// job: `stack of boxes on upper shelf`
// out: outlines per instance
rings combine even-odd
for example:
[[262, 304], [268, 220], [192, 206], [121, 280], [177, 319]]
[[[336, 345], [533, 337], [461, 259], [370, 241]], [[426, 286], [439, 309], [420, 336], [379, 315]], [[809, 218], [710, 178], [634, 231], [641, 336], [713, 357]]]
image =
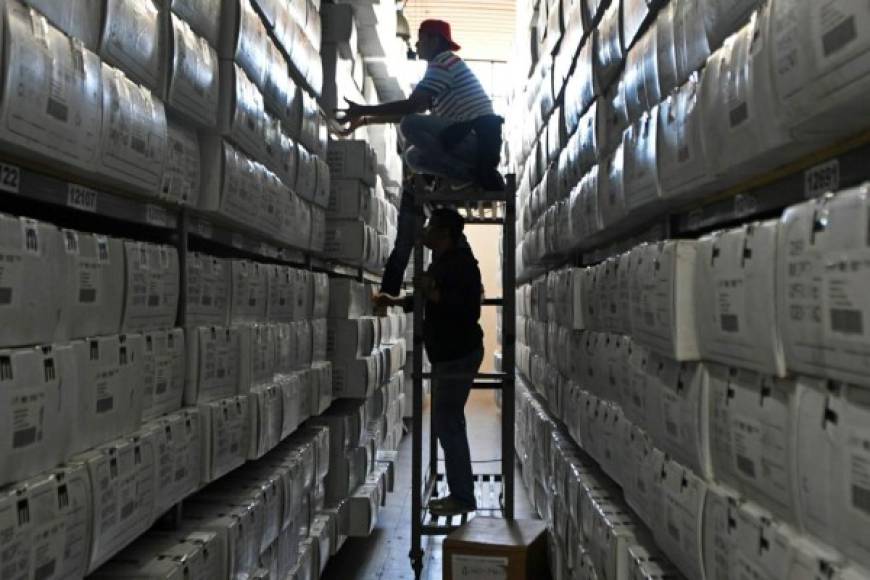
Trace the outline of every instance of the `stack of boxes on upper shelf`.
[[512, 102], [529, 122], [512, 127], [507, 150], [520, 176], [519, 270], [530, 274], [563, 256], [611, 242], [627, 250], [593, 267], [555, 270], [518, 290], [517, 368], [542, 397], [526, 392], [520, 397], [517, 442], [526, 483], [553, 533], [552, 563], [556, 577], [659, 578], [677, 575], [708, 580], [729, 577], [854, 579], [870, 577], [870, 509], [867, 474], [868, 355], [866, 281], [868, 192], [865, 186], [817, 198], [787, 209], [780, 219], [748, 224], [700, 238], [640, 244], [628, 237], [671, 209], [695, 202], [841, 138], [861, 132], [870, 124], [862, 92], [870, 83], [868, 8], [851, 2], [673, 0], [667, 2], [545, 1], [524, 5], [540, 50], [529, 81]]
[[0, 111], [0, 147], [17, 157], [55, 164], [74, 181], [78, 179], [138, 195], [193, 207], [278, 243], [321, 252], [323, 247], [325, 215], [329, 194], [329, 171], [325, 161], [327, 130], [316, 104], [322, 87], [318, 2], [275, 2], [243, 0], [188, 0], [127, 2], [119, 0], [26, 1], [33, 9], [15, 0], [4, 3], [3, 22], [7, 52], [3, 63], [5, 84]]
[[648, 219], [695, 202], [842, 138], [858, 134], [870, 125], [863, 96], [870, 82], [869, 35], [859, 24], [870, 19], [865, 7], [845, 0], [824, 4], [784, 0], [672, 0], [668, 2], [542, 0], [520, 5], [541, 45], [529, 81], [518, 84], [511, 106], [524, 121], [507, 127], [509, 158], [519, 178], [521, 263], [526, 269], [566, 253], [600, 245], [641, 227]]
[[[800, 568], [828, 570], [831, 578], [868, 577], [870, 551], [863, 539], [870, 533], [866, 471], [868, 439], [862, 428], [870, 418], [867, 362], [870, 349], [866, 329], [870, 306], [863, 291], [869, 255], [865, 229], [870, 209], [870, 191], [864, 186], [789, 207], [780, 219], [753, 223], [708, 235], [698, 240], [673, 240], [641, 246], [590, 268], [568, 268], [553, 272], [518, 290], [518, 366], [574, 438], [626, 495], [618, 516], [631, 523], [633, 532], [623, 534], [624, 544], [649, 544], [648, 527], [662, 552], [689, 578], [724, 578], [743, 568], [765, 570], [763, 578], [794, 578]], [[561, 481], [553, 492], [559, 497], [578, 481]], [[569, 536], [558, 534], [563, 547], [571, 545]]]
[[[398, 153], [397, 134], [394, 124], [363, 126], [355, 131], [357, 139], [330, 141], [328, 161], [332, 176], [327, 213], [326, 256], [379, 272], [383, 269], [396, 235], [399, 194], [402, 177], [401, 157]], [[362, 25], [357, 18], [368, 11], [358, 4], [338, 3], [324, 5], [322, 14], [324, 30], [322, 50], [324, 74], [327, 81], [324, 86], [323, 105], [329, 115], [346, 106], [346, 100], [358, 103], [376, 103], [380, 99], [375, 81], [369, 74], [361, 52], [371, 52], [371, 46], [364, 48], [358, 33], [358, 24], [367, 30], [375, 27]], [[369, 6], [376, 12], [388, 8], [395, 23], [394, 9], [386, 2]]]
[[386, 199], [381, 178], [377, 171], [377, 159], [370, 143], [362, 140], [340, 140], [330, 142], [328, 158], [333, 177], [327, 214], [325, 256], [339, 261], [360, 266], [374, 272], [382, 272], [396, 239], [398, 211], [395, 205]]

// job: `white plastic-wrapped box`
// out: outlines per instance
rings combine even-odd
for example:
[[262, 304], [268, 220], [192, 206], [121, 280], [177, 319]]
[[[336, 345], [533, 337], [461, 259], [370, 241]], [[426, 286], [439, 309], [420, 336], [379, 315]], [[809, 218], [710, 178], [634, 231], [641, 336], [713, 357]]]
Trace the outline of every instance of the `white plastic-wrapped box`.
[[185, 322], [189, 327], [214, 325], [221, 326], [226, 324], [228, 319], [230, 294], [230, 266], [228, 262], [221, 258], [195, 253], [188, 253], [186, 259], [187, 272], [186, 277], [187, 290], [186, 294], [187, 300], [185, 316]]
[[0, 274], [0, 344], [7, 346], [50, 343], [54, 340], [65, 299], [60, 283], [45, 283], [47, 278], [61, 281], [65, 275], [64, 257], [61, 253], [64, 247], [60, 231], [52, 225], [25, 218], [18, 218], [0, 214], [0, 251], [5, 265]]
[[78, 401], [78, 379], [71, 348], [67, 344], [0, 351], [0, 365], [3, 369], [3, 376], [0, 382], [0, 432], [3, 436], [0, 446], [0, 486], [25, 479], [52, 468], [66, 460], [69, 453], [77, 451], [70, 446], [73, 418], [71, 414]]
[[87, 467], [92, 486], [93, 530], [88, 571], [92, 572], [116, 553], [148, 529], [156, 516], [154, 509], [156, 497], [156, 438], [152, 432], [144, 431], [129, 439], [119, 439], [76, 457], [74, 461]]
[[283, 55], [276, 45], [270, 42], [267, 55], [269, 63], [266, 70], [266, 75], [263, 88], [263, 95], [266, 108], [276, 115], [284, 123], [290, 123], [294, 114], [294, 107], [299, 104], [294, 100], [295, 92], [299, 90], [289, 75], [288, 65]]
[[167, 129], [164, 105], [147, 89], [133, 82], [119, 70], [102, 63], [102, 130], [97, 167], [99, 175], [121, 182], [125, 187], [150, 196], [156, 195], [161, 186], [166, 155]]
[[862, 291], [867, 279], [866, 258], [868, 251], [865, 225], [870, 204], [870, 190], [864, 185], [820, 200], [814, 200], [789, 208], [782, 217], [778, 247], [777, 303], [780, 329], [785, 345], [786, 366], [790, 370], [864, 385], [868, 384], [868, 342], [867, 323], [869, 306], [866, 293]]
[[772, 40], [768, 32], [769, 9], [764, 8], [753, 15], [751, 22], [726, 40], [725, 44], [708, 59], [700, 90], [701, 113], [704, 128], [703, 143], [711, 174], [720, 176], [718, 182], [723, 187], [751, 175], [777, 166], [794, 158], [801, 151], [787, 130], [781, 110], [777, 103], [771, 73]]
[[713, 179], [708, 170], [708, 163], [702, 143], [704, 131], [702, 119], [700, 112], [699, 87], [700, 79], [696, 75], [684, 85], [665, 99], [659, 107], [659, 120], [656, 155], [663, 197], [689, 196], [694, 197], [703, 193], [710, 185]]
[[611, 84], [597, 102], [597, 111], [599, 118], [597, 122], [597, 151], [599, 162], [612, 154], [622, 143], [623, 133], [629, 125], [629, 120], [624, 100], [625, 92], [622, 87], [624, 81], [620, 79], [618, 83]]
[[[809, 534], [838, 549], [863, 566], [870, 566], [870, 551], [866, 531], [870, 522], [863, 501], [866, 486], [861, 467], [866, 464], [868, 439], [866, 432], [862, 427], [870, 416], [870, 403], [867, 396], [867, 390], [859, 386], [799, 377], [797, 393], [796, 456], [795, 471], [797, 496], [796, 501], [799, 523]], [[852, 493], [841, 493], [846, 488]]]
[[785, 360], [776, 311], [776, 270], [778, 221], [768, 221], [748, 225], [706, 236], [699, 241], [696, 268], [696, 319], [702, 359], [754, 370], [778, 376], [785, 376]]
[[170, 110], [180, 113], [187, 119], [204, 128], [214, 128], [217, 124], [219, 97], [219, 66], [217, 54], [204, 38], [198, 36], [184, 20], [173, 14], [170, 18], [169, 45], [169, 65], [168, 82], [166, 88], [166, 105]]
[[778, 96], [789, 126], [797, 134], [811, 138], [826, 138], [851, 134], [867, 127], [870, 122], [865, 97], [870, 79], [870, 7], [857, 0], [838, 0], [828, 3], [808, 3], [795, 0], [781, 0], [773, 3], [770, 36], [773, 47], [772, 71]]
[[96, 52], [99, 47], [101, 22], [102, 2], [90, 0], [71, 0], [60, 2], [53, 0], [25, 0], [25, 4], [34, 8], [40, 13], [53, 25], [59, 29], [65, 34], [78, 40], [90, 50]]
[[696, 242], [689, 240], [671, 240], [654, 244], [645, 244], [635, 249], [633, 288], [631, 295], [632, 307], [631, 321], [633, 336], [637, 341], [664, 355], [680, 361], [698, 360], [699, 355], [695, 317], [695, 269], [697, 250]]
[[117, 333], [121, 326], [122, 307], [124, 302], [125, 262], [123, 243], [121, 239], [63, 229], [59, 240], [62, 245], [66, 272], [66, 282], [56, 336], [58, 340]]
[[163, 0], [163, 10], [168, 8], [173, 13], [184, 19], [196, 33], [208, 41], [211, 46], [216, 48], [220, 40], [220, 28], [221, 20], [215, 16], [220, 14], [222, 0]]
[[231, 61], [222, 61], [220, 65], [220, 99], [219, 132], [232, 141], [255, 159], [259, 159], [264, 150], [263, 143], [265, 135], [264, 121], [265, 117], [263, 97], [259, 90], [239, 65]]
[[220, 14], [221, 29], [218, 49], [219, 58], [237, 62], [257, 87], [263, 87], [265, 82], [269, 37], [264, 25], [251, 4], [250, 0], [224, 0]]
[[701, 0], [702, 10], [708, 45], [713, 51], [722, 46], [727, 38], [738, 31], [749, 21], [752, 14], [763, 3], [759, 0]]
[[268, 301], [268, 265], [246, 260], [234, 260], [230, 263], [231, 273], [231, 294], [230, 317], [231, 323], [256, 322], [262, 322], [266, 320]]
[[132, 432], [140, 427], [143, 408], [143, 336], [138, 334], [104, 336], [70, 342], [78, 376], [78, 400], [74, 407], [69, 444], [69, 452], [80, 452]]
[[175, 247], [127, 240], [124, 244], [126, 277], [124, 306], [121, 330], [125, 332], [167, 328], [174, 326], [177, 315], [180, 287], [179, 258]]
[[635, 121], [641, 117], [644, 112], [649, 111], [663, 99], [663, 87], [659, 75], [659, 61], [662, 56], [660, 51], [666, 55], [668, 46], [662, 46], [662, 42], [668, 39], [662, 39], [657, 23], [653, 23], [627, 55], [622, 87], [625, 94], [623, 98], [629, 120]]
[[612, 0], [605, 10], [601, 21], [592, 33], [591, 37], [594, 45], [594, 73], [600, 87], [608, 87], [616, 79], [624, 57], [625, 51], [623, 43], [621, 23], [621, 15], [623, 0]]
[[203, 429], [202, 441], [203, 445], [201, 479], [204, 484], [218, 479], [245, 463], [249, 441], [249, 396], [239, 395], [204, 404], [199, 405]]
[[257, 226], [262, 184], [265, 173], [265, 168], [248, 157], [222, 138], [211, 136], [204, 136], [200, 142], [202, 175], [199, 203], [199, 209], [217, 213], [238, 223], [251, 227]]
[[606, 229], [619, 224], [627, 215], [625, 192], [624, 155], [624, 149], [621, 144], [615, 152], [599, 165], [598, 190], [598, 207], [601, 215], [602, 225]]
[[22, 156], [32, 155], [60, 163], [78, 170], [92, 170], [98, 154], [103, 101], [100, 62], [97, 56], [53, 27], [38, 13], [13, 0], [3, 5], [4, 67], [3, 98], [0, 107], [0, 140], [4, 148]]
[[710, 445], [713, 473], [716, 479], [733, 487], [749, 498], [760, 503], [784, 521], [794, 525], [797, 521], [795, 450], [798, 396], [795, 382], [716, 365], [710, 365]]
[[239, 393], [241, 381], [241, 355], [240, 330], [236, 327], [221, 327], [213, 326], [196, 328], [189, 331], [186, 338], [187, 356], [187, 374], [185, 385], [184, 403], [190, 405], [213, 401]]
[[624, 132], [622, 149], [624, 156], [624, 174], [623, 174], [626, 210], [630, 213], [648, 213], [659, 209], [661, 198], [661, 190], [658, 173], [658, 166], [656, 156], [657, 144], [658, 108], [656, 104], [649, 113], [645, 113]]
[[644, 25], [655, 17], [656, 13], [660, 6], [665, 3], [663, 0], [622, 0], [622, 7], [621, 22], [623, 42], [626, 50], [633, 45], [639, 33], [644, 27]]
[[199, 200], [201, 173], [200, 169], [201, 157], [199, 137], [196, 131], [170, 119], [167, 120], [166, 164], [164, 168], [160, 193], [162, 197], [170, 201], [193, 207], [197, 206]]
[[186, 371], [185, 360], [185, 334], [181, 328], [146, 332], [143, 336], [143, 404], [143, 420], [148, 420], [181, 409]]
[[711, 51], [707, 41], [706, 33], [704, 27], [704, 15], [701, 3], [694, 0], [675, 0], [673, 8], [673, 37], [677, 71], [677, 84], [684, 84], [692, 74], [702, 68]]
[[165, 68], [167, 63], [165, 42], [167, 37], [163, 29], [168, 23], [160, 12], [154, 0], [144, 0], [133, 2], [126, 0], [102, 0], [102, 26], [99, 53], [104, 62], [120, 69], [135, 82], [145, 86], [159, 95], [163, 93], [165, 77]]

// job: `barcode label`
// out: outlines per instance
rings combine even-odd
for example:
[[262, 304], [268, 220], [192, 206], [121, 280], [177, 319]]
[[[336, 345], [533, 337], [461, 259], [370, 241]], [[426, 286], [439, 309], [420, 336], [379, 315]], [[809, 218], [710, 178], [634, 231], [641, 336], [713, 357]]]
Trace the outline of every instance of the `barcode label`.
[[734, 333], [739, 332], [739, 318], [735, 315], [726, 315], [724, 314], [720, 316], [720, 321], [721, 329], [725, 332], [730, 332]]
[[851, 488], [852, 496], [852, 505], [867, 514], [870, 514], [870, 489], [869, 489], [853, 484]]
[[73, 208], [93, 213], [97, 212], [98, 192], [92, 189], [82, 186], [74, 184], [69, 184], [68, 188], [67, 205]]
[[820, 164], [807, 170], [805, 174], [805, 198], [813, 198], [839, 189], [840, 181], [839, 161], [836, 159]]
[[752, 460], [744, 456], [738, 455], [736, 458], [736, 464], [739, 471], [740, 471], [749, 477], [755, 479], [756, 475], [755, 465]]
[[857, 38], [857, 33], [854, 15], [849, 17], [822, 36], [822, 45], [824, 54], [827, 58]]
[[163, 227], [167, 225], [168, 219], [168, 214], [165, 208], [150, 203], [146, 208], [146, 222], [150, 225]]
[[863, 318], [861, 310], [831, 309], [830, 312], [831, 326], [831, 330], [842, 334], [857, 335], [863, 335]]
[[19, 193], [20, 189], [20, 171], [18, 167], [8, 164], [0, 163], [0, 190], [16, 193]]

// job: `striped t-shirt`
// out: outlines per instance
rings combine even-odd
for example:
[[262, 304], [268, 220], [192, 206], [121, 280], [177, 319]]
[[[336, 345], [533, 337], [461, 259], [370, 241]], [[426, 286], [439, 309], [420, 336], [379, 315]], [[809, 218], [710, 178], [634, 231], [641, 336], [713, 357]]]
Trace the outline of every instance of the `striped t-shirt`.
[[434, 95], [432, 113], [453, 121], [467, 121], [483, 115], [493, 114], [492, 102], [475, 75], [464, 61], [452, 52], [446, 50], [430, 61], [423, 79], [417, 85], [417, 90], [424, 90]]

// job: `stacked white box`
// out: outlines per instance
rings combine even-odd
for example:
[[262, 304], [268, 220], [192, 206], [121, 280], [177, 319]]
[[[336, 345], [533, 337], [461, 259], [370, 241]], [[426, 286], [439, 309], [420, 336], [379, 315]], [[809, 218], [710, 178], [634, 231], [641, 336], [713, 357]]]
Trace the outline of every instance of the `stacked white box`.
[[180, 288], [178, 251], [172, 247], [142, 242], [127, 241], [124, 246], [126, 270], [126, 284], [124, 309], [121, 330], [125, 332], [165, 328], [173, 326], [176, 320]]
[[[90, 50], [97, 50], [93, 44], [89, 49], [72, 43], [37, 12], [26, 8], [17, 1], [4, 4], [4, 33], [6, 49], [4, 53], [4, 91], [0, 119], [0, 137], [6, 150], [21, 151], [80, 170], [92, 170], [99, 154], [102, 101], [100, 59]], [[53, 82], [63, 82], [64, 100], [52, 99]], [[73, 68], [73, 62], [82, 62], [79, 71]], [[8, 88], [18, 87], [14, 93]]]
[[75, 340], [70, 344], [78, 377], [78, 399], [70, 442], [70, 452], [80, 452], [131, 432], [139, 427], [142, 418], [144, 389], [143, 381], [144, 343], [143, 336], [138, 334], [111, 335], [82, 340]]
[[3, 400], [0, 430], [4, 433], [2, 454], [0, 452], [0, 486], [31, 477], [64, 461], [70, 453], [78, 450], [70, 446], [71, 424], [74, 419], [73, 409], [79, 397], [78, 378], [71, 348], [67, 345], [56, 345], [51, 347], [4, 350], [0, 356], [0, 366], [3, 370], [0, 380], [0, 396]]

